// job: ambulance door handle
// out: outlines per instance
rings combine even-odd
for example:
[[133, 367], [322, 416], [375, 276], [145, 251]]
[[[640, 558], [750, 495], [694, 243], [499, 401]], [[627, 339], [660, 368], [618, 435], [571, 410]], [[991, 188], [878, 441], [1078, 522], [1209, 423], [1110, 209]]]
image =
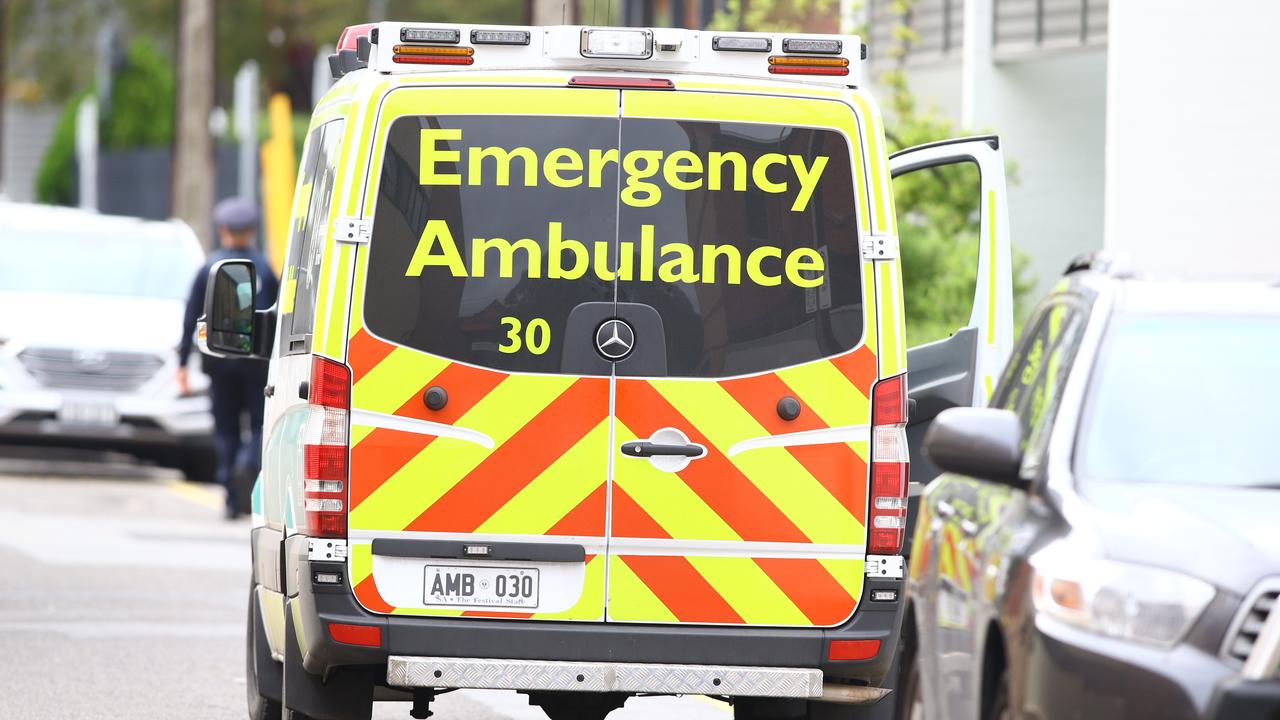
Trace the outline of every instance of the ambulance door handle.
[[675, 456], [693, 458], [697, 458], [705, 455], [705, 448], [697, 444], [685, 444], [681, 445], [657, 443], [649, 441], [633, 441], [622, 444], [621, 449], [622, 453], [631, 457], [646, 458], [657, 456]]

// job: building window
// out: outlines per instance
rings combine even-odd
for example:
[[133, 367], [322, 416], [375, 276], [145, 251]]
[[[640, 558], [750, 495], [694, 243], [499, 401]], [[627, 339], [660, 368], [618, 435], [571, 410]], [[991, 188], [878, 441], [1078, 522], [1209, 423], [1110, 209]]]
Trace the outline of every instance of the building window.
[[[908, 9], [903, 13], [901, 0], [867, 0], [868, 58], [875, 63], [892, 62], [891, 50], [900, 42], [906, 46], [906, 61], [910, 64], [925, 63], [957, 56], [963, 44], [964, 0], [916, 0], [906, 3]], [[898, 28], [909, 30], [911, 35], [904, 40], [898, 40]]]
[[994, 0], [994, 21], [993, 26], [994, 48], [997, 55], [1021, 54], [1030, 51], [1105, 45], [1108, 31], [1108, 0]]

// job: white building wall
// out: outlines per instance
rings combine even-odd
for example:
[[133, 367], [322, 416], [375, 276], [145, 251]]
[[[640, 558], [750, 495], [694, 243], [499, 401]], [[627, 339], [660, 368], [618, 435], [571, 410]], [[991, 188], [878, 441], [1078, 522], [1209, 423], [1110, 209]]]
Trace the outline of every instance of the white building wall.
[[1106, 184], [1106, 247], [1132, 254], [1139, 269], [1172, 273], [1241, 273], [1280, 276], [1280, 95], [1276, 90], [1280, 69], [1276, 35], [1280, 25], [1280, 2], [1255, 0], [1115, 0], [1111, 3]]
[[[907, 66], [909, 82], [920, 110], [934, 109], [955, 121], [962, 130], [997, 133], [1002, 139], [1005, 155], [1016, 169], [1016, 180], [1009, 189], [1011, 240], [1030, 259], [1029, 278], [1037, 284], [1032, 296], [1043, 295], [1061, 275], [1070, 259], [1080, 254], [1103, 247], [1107, 49], [1101, 47], [1030, 54], [1017, 59], [994, 60], [990, 52], [990, 23], [975, 22], [965, 41], [983, 44], [987, 52], [966, 52], [963, 64], [958, 56], [943, 62]], [[977, 18], [991, 15], [990, 0], [969, 0], [981, 8]]]
[[1020, 61], [1002, 61], [991, 65], [985, 96], [974, 98], [973, 126], [1000, 134], [1005, 154], [1015, 167], [1017, 180], [1009, 189], [1011, 241], [1030, 257], [1029, 275], [1037, 282], [1036, 296], [1044, 293], [1059, 278], [1073, 256], [1103, 247], [1107, 50], [1098, 48], [1034, 56]]

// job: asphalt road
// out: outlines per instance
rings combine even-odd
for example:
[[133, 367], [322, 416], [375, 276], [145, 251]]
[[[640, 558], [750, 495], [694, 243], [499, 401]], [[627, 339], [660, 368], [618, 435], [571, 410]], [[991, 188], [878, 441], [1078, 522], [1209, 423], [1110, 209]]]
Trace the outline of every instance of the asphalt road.
[[[244, 625], [249, 578], [248, 521], [223, 521], [218, 489], [189, 484], [167, 471], [139, 466], [124, 458], [58, 455], [0, 456], [0, 636], [0, 717], [28, 720], [126, 719], [236, 719], [245, 718]], [[545, 714], [512, 691], [460, 691], [443, 695], [433, 706], [436, 720], [546, 720]], [[728, 706], [706, 698], [633, 698], [609, 720], [729, 720]], [[374, 716], [378, 720], [409, 717], [407, 703], [378, 704]]]

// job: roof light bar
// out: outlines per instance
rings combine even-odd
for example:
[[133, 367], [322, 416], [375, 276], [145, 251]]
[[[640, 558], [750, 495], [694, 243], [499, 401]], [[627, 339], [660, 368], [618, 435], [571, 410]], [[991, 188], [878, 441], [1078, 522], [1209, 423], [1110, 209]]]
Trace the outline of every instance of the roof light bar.
[[782, 52], [793, 53], [824, 54], [841, 54], [843, 46], [841, 40], [829, 39], [817, 39], [783, 38], [782, 43]]
[[760, 52], [769, 52], [772, 48], [772, 39], [765, 37], [728, 36], [714, 36], [712, 40], [712, 49], [719, 51]]
[[446, 43], [455, 44], [460, 42], [460, 31], [456, 29], [422, 28], [405, 27], [401, 29], [400, 38], [402, 42], [429, 43]]
[[584, 58], [644, 59], [651, 58], [653, 51], [653, 33], [646, 29], [615, 29], [583, 28], [581, 36], [581, 53]]
[[470, 35], [471, 43], [476, 44], [513, 45], [529, 45], [531, 36], [528, 31], [520, 30], [473, 30]]

